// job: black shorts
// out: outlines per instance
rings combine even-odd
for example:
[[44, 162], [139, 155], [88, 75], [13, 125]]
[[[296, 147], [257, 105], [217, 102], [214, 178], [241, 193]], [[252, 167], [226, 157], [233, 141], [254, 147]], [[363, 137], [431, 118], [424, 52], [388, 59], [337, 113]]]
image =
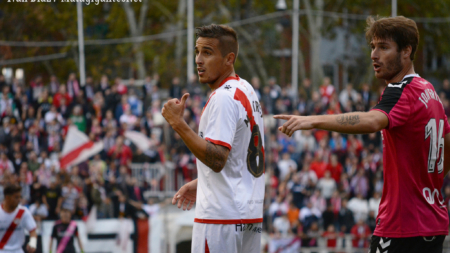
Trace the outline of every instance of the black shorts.
[[446, 236], [444, 235], [425, 237], [418, 237], [396, 238], [380, 237], [374, 235], [371, 239], [370, 249], [369, 253], [443, 253], [443, 243]]

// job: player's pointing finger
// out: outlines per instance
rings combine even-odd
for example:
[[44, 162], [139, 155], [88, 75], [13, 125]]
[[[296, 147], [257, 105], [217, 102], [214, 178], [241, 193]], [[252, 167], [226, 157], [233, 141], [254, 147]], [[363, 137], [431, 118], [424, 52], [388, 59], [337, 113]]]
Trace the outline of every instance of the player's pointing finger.
[[292, 115], [274, 115], [273, 117], [276, 119], [282, 119], [287, 120], [291, 119]]

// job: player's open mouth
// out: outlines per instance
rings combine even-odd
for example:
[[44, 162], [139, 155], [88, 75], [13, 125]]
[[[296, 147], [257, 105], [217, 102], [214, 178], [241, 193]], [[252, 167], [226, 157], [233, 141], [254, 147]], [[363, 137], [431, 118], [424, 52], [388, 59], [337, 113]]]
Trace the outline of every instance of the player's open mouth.
[[376, 71], [377, 73], [380, 69], [381, 67], [379, 64], [373, 63], [375, 73]]
[[204, 74], [205, 70], [201, 68], [196, 69], [198, 70], [198, 75], [201, 76]]

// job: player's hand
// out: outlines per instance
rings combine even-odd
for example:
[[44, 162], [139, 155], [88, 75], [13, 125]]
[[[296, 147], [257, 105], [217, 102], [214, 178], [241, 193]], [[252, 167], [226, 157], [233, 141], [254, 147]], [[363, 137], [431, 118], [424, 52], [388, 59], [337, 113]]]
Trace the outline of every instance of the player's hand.
[[197, 180], [195, 180], [188, 183], [181, 187], [179, 191], [175, 194], [172, 200], [172, 204], [175, 205], [177, 202], [177, 207], [180, 208], [182, 207], [183, 210], [190, 210], [193, 206], [196, 200], [197, 186]]
[[294, 132], [298, 130], [309, 130], [314, 128], [311, 121], [310, 121], [308, 117], [303, 116], [285, 115], [275, 115], [274, 118], [277, 119], [281, 119], [286, 120], [288, 121], [283, 124], [283, 126], [279, 127], [278, 130], [283, 133], [290, 137], [291, 137]]
[[188, 97], [189, 97], [189, 93], [185, 93], [181, 99], [181, 101], [175, 98], [170, 100], [166, 103], [164, 105], [162, 110], [162, 114], [163, 116], [166, 120], [172, 127], [182, 120], [183, 118], [184, 111], [185, 107], [185, 103]]
[[27, 245], [27, 247], [26, 248], [28, 253], [34, 253], [36, 250], [37, 249], [29, 246], [31, 245]]

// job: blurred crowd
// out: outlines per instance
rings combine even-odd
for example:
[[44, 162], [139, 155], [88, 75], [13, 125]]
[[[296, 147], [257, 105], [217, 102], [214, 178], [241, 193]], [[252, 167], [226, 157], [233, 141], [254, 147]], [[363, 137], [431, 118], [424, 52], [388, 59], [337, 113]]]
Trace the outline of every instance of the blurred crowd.
[[[179, 98], [186, 92], [191, 93], [183, 118], [197, 132], [202, 110], [210, 94], [209, 86], [198, 83], [196, 76], [183, 83], [175, 76], [169, 84], [162, 84], [158, 75], [149, 76], [137, 83], [134, 79], [124, 80], [117, 78], [111, 80], [105, 74], [99, 81], [87, 76], [85, 86], [81, 86], [74, 73], [63, 81], [52, 75], [47, 81], [38, 76], [27, 84], [15, 79], [7, 81], [0, 74], [0, 181], [0, 192], [4, 184], [18, 182], [22, 187], [23, 204], [29, 207], [36, 219], [56, 219], [61, 208], [71, 210], [75, 218], [84, 219], [95, 205], [98, 218], [134, 216], [133, 205], [128, 205], [129, 201], [147, 203], [145, 192], [158, 186], [154, 180], [144, 180], [133, 177], [131, 164], [154, 163], [170, 163], [176, 173], [186, 182], [196, 178], [195, 158], [180, 138], [165, 122], [160, 112], [164, 101], [170, 98]], [[318, 237], [328, 238], [327, 245], [331, 247], [336, 246], [336, 238], [344, 234], [354, 234], [353, 247], [367, 247], [369, 235], [373, 232], [383, 187], [382, 145], [380, 132], [367, 135], [345, 135], [321, 130], [298, 131], [290, 138], [278, 132], [277, 127], [283, 122], [274, 120], [271, 115], [278, 114], [310, 115], [343, 113], [355, 111], [367, 111], [376, 104], [383, 88], [375, 90], [368, 84], [346, 85], [341, 91], [337, 91], [329, 78], [324, 78], [318, 89], [314, 89], [309, 79], [302, 80], [297, 97], [290, 86], [280, 87], [274, 77], [264, 82], [255, 77], [250, 80], [260, 100], [265, 119], [266, 183], [266, 200], [264, 210], [264, 228], [274, 239], [288, 236], [301, 238], [303, 247], [316, 246]], [[72, 124], [94, 141], [103, 141], [105, 149], [89, 160], [67, 168], [60, 167], [59, 159], [68, 128]], [[123, 135], [126, 130], [140, 131], [151, 140], [151, 149], [141, 150], [125, 139]], [[450, 83], [444, 79], [442, 86], [438, 91], [447, 113], [449, 115]], [[446, 177], [443, 192], [447, 204], [450, 198], [450, 178]]]

